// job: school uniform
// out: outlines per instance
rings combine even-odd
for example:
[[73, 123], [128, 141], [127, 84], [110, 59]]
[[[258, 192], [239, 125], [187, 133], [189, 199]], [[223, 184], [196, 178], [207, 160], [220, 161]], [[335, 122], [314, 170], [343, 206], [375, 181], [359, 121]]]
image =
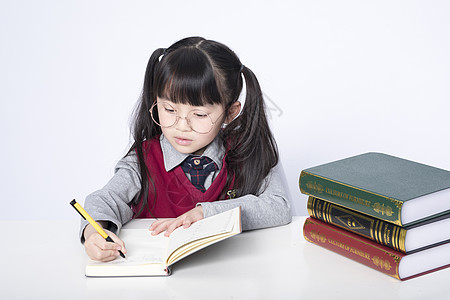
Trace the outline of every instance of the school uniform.
[[[248, 230], [288, 224], [291, 220], [290, 205], [283, 180], [284, 176], [279, 166], [274, 167], [265, 179], [264, 189], [259, 196], [249, 195], [231, 199], [221, 200], [210, 198], [220, 194], [224, 185], [223, 179], [226, 174], [224, 163], [225, 149], [218, 137], [209, 144], [202, 155], [210, 158], [216, 167], [206, 178], [204, 185], [206, 190], [204, 195], [192, 185], [190, 174], [182, 172], [180, 166], [190, 154], [179, 153], [162, 134], [158, 140], [148, 141], [144, 148], [151, 152], [152, 158], [146, 160], [148, 167], [153, 167], [148, 165], [151, 160], [157, 167], [159, 173], [165, 178], [166, 182], [158, 181], [156, 194], [161, 193], [162, 198], [169, 201], [157, 201], [158, 208], [152, 216], [148, 210], [142, 217], [175, 217], [193, 208], [197, 205], [202, 205], [205, 218], [236, 207], [241, 205], [242, 230]], [[138, 210], [133, 204], [141, 189], [139, 166], [136, 153], [133, 151], [117, 163], [114, 175], [108, 183], [101, 189], [87, 196], [84, 206], [95, 221], [108, 221], [108, 229], [118, 234], [122, 226], [133, 218]], [[177, 193], [176, 198], [171, 198], [162, 187], [167, 183], [171, 184], [171, 191]], [[80, 239], [84, 242], [82, 234], [87, 222], [82, 219], [80, 231]], [[177, 202], [181, 200], [182, 204], [177, 209]], [[180, 197], [183, 192], [188, 198]], [[236, 187], [226, 187], [231, 189]], [[154, 204], [149, 203], [150, 207]]]

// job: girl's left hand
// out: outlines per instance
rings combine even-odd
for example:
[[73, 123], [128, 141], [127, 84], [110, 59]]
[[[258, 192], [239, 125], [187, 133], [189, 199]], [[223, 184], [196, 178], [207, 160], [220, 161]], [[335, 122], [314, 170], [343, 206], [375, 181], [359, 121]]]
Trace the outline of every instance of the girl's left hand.
[[173, 218], [169, 219], [160, 219], [156, 221], [150, 226], [149, 230], [152, 231], [151, 235], [157, 235], [165, 230], [165, 236], [167, 237], [177, 228], [181, 226], [188, 228], [193, 223], [204, 218], [202, 205], [199, 205], [189, 211], [178, 217], [174, 219]]

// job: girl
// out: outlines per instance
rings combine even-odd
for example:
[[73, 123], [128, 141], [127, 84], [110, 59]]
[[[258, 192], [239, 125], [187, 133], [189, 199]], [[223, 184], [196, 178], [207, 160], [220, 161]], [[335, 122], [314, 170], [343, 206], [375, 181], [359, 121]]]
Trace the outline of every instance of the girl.
[[123, 224], [134, 218], [159, 218], [150, 228], [153, 235], [163, 232], [168, 236], [178, 227], [189, 227], [193, 222], [241, 205], [243, 230], [247, 230], [287, 224], [291, 221], [290, 207], [277, 165], [279, 159], [276, 145], [267, 122], [262, 94], [258, 81], [252, 71], [241, 63], [235, 53], [223, 44], [198, 37], [191, 37], [179, 41], [166, 49], [158, 49], [151, 55], [146, 70], [142, 95], [134, 115], [133, 128], [134, 143], [126, 156], [117, 164], [114, 176], [103, 189], [93, 193], [86, 198], [85, 207], [92, 217], [101, 223], [116, 243], [108, 243], [89, 225], [83, 221], [80, 235], [89, 257], [94, 260], [107, 261], [115, 259], [119, 254], [118, 249], [126, 253], [125, 245], [113, 232], [118, 232]]

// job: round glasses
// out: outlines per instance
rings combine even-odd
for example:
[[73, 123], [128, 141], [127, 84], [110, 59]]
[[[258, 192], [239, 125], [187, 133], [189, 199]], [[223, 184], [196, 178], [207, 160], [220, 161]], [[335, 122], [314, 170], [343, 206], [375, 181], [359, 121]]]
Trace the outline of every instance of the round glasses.
[[216, 123], [221, 117], [225, 111], [218, 117], [216, 121], [212, 120], [209, 114], [200, 109], [196, 109], [189, 111], [186, 117], [182, 117], [178, 116], [177, 111], [167, 102], [161, 101], [163, 102], [155, 102], [150, 109], [151, 116], [154, 122], [161, 127], [166, 128], [174, 126], [178, 121], [180, 119], [185, 119], [190, 128], [195, 132], [202, 134], [209, 133], [213, 128]]

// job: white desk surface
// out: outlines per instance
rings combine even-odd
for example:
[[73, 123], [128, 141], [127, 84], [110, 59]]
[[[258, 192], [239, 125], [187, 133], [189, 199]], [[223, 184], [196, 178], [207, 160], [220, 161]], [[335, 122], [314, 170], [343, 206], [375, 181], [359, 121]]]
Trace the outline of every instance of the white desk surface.
[[79, 222], [75, 220], [59, 221], [0, 221], [2, 230], [1, 241], [1, 268], [0, 293], [2, 299], [133, 299], [319, 299], [448, 299], [450, 292], [450, 268], [407, 281], [402, 282], [355, 262], [305, 241], [302, 235], [302, 226], [306, 217], [295, 217], [292, 223], [286, 226], [246, 232], [202, 250], [175, 264], [172, 275], [167, 277], [101, 278], [86, 278], [83, 273], [87, 257], [77, 238]]

